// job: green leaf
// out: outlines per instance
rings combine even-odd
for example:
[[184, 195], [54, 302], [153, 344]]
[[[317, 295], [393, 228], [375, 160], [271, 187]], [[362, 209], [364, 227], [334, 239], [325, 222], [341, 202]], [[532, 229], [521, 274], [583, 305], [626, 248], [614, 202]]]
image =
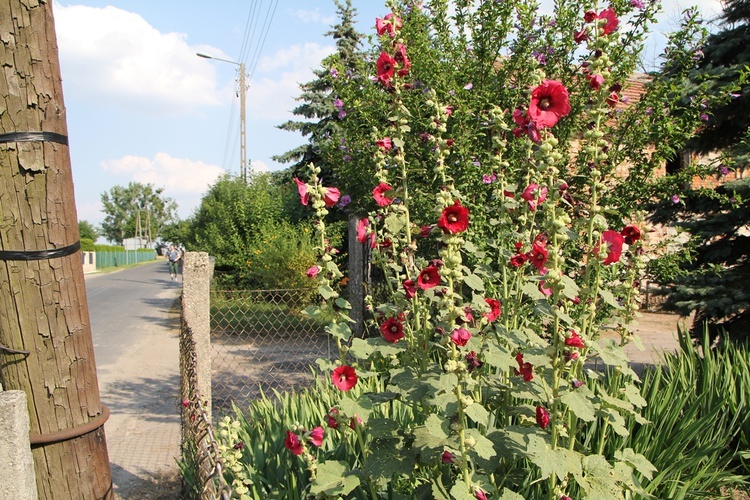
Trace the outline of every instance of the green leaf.
[[388, 402], [399, 399], [402, 396], [398, 393], [389, 391], [382, 391], [380, 392], [370, 392], [366, 393], [367, 395], [374, 404], [380, 404]]
[[394, 146], [400, 149], [403, 149], [404, 145], [404, 141], [402, 139], [395, 137], [391, 139], [393, 140], [392, 141]]
[[397, 213], [393, 213], [386, 217], [384, 225], [386, 229], [389, 233], [394, 235], [398, 234], [405, 226], [405, 219]]
[[474, 444], [470, 450], [485, 460], [489, 460], [496, 455], [493, 442], [483, 435], [481, 433], [478, 429], [473, 428], [471, 429], [465, 429], [465, 435], [469, 438], [473, 438]]
[[363, 394], [356, 400], [345, 397], [340, 399], [339, 404], [339, 411], [349, 417], [358, 416], [362, 419], [364, 423], [367, 423], [370, 414], [372, 410], [372, 402], [367, 396]]
[[507, 488], [504, 488], [502, 494], [498, 499], [499, 500], [525, 500], [523, 496], [515, 492], [514, 492]]
[[617, 484], [612, 473], [612, 467], [602, 455], [591, 455], [583, 458], [583, 465], [584, 475], [575, 475], [576, 480], [586, 493], [586, 498], [599, 499], [616, 499], [623, 498], [622, 490]]
[[451, 497], [455, 500], [477, 500], [473, 493], [468, 489], [471, 487], [461, 480], [457, 480], [454, 484], [450, 491]]
[[464, 283], [474, 290], [480, 292], [485, 290], [483, 281], [480, 277], [475, 274], [470, 274], [464, 277]]
[[561, 396], [561, 401], [580, 419], [586, 422], [590, 422], [595, 420], [595, 413], [596, 409], [593, 403], [593, 393], [586, 387], [584, 386], [577, 389], [572, 388]]
[[507, 348], [491, 343], [485, 352], [484, 359], [487, 364], [504, 372], [507, 372], [518, 366], [514, 357]]
[[641, 408], [647, 406], [647, 401], [643, 398], [639, 389], [633, 384], [627, 384], [624, 391], [626, 396], [631, 403], [636, 407]]
[[484, 406], [478, 403], [474, 403], [464, 409], [464, 413], [476, 423], [485, 426], [487, 426], [489, 415], [488, 411], [484, 407]]
[[618, 310], [623, 309], [623, 306], [620, 304], [612, 293], [612, 292], [606, 289], [599, 289], [599, 295], [604, 302]]
[[449, 426], [449, 422], [435, 414], [431, 414], [427, 419], [425, 423], [425, 428], [434, 436], [440, 439], [446, 439], [450, 433]]
[[335, 293], [331, 287], [327, 285], [320, 285], [318, 288], [318, 293], [326, 300], [330, 300], [330, 299], [334, 294]]
[[547, 440], [537, 435], [528, 435], [529, 444], [527, 450], [530, 455], [530, 460], [540, 468], [541, 479], [545, 479], [554, 473], [560, 481], [564, 480], [568, 475], [580, 475], [582, 472], [582, 455], [574, 451], [563, 448], [552, 450]]
[[367, 429], [370, 436], [377, 438], [392, 437], [399, 428], [397, 422], [387, 418], [373, 418], [368, 421]]
[[351, 304], [345, 299], [340, 297], [335, 299], [334, 303], [335, 303], [337, 307], [348, 310], [351, 309]]
[[563, 294], [569, 299], [574, 300], [579, 294], [580, 290], [578, 285], [573, 279], [566, 275], [562, 275], [561, 281], [564, 286], [562, 290]]
[[351, 334], [351, 331], [349, 325], [345, 323], [334, 323], [326, 326], [325, 329], [326, 332], [335, 338], [338, 338], [342, 340], [348, 340]]
[[412, 452], [397, 448], [398, 440], [392, 439], [376, 439], [370, 446], [371, 453], [363, 466], [363, 471], [367, 477], [389, 479], [394, 475], [405, 475], [410, 473], [414, 469], [415, 458]]
[[626, 463], [635, 469], [646, 478], [650, 480], [653, 478], [653, 473], [658, 471], [644, 455], [636, 453], [632, 448], [626, 448], [624, 451], [615, 451], [615, 458]]
[[598, 350], [598, 354], [606, 365], [619, 367], [625, 374], [630, 375], [637, 379], [637, 374], [630, 368], [627, 356], [622, 349], [614, 339], [602, 338], [597, 342]]
[[333, 497], [342, 495], [346, 495], [359, 486], [360, 482], [358, 477], [349, 469], [349, 465], [343, 461], [327, 461], [317, 465], [317, 475], [310, 488], [310, 493], [317, 496], [322, 494]]

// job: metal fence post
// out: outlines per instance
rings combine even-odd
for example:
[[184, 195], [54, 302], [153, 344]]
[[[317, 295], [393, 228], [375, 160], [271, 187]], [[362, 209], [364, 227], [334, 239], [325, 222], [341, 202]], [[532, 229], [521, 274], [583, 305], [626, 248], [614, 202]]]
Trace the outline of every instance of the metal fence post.
[[[192, 340], [195, 344], [197, 389], [208, 405], [206, 409], [207, 414], [211, 416], [211, 356], [210, 333], [210, 283], [213, 267], [207, 252], [188, 252], [184, 254], [182, 302], [182, 335], [192, 332]], [[190, 399], [190, 394], [186, 393], [183, 385], [182, 400]]]
[[34, 500], [38, 498], [29, 436], [30, 427], [27, 402], [25, 392], [17, 390], [3, 392], [0, 388], [0, 470], [2, 470], [3, 478], [0, 482], [0, 498], [6, 499], [25, 499]]

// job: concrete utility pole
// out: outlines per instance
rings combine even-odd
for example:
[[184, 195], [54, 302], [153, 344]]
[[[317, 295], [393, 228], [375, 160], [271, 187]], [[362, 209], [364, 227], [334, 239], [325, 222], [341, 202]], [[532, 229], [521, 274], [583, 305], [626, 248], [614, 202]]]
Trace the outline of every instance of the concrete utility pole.
[[100, 402], [81, 256], [58, 55], [51, 3], [46, 0], [0, 0], [0, 116], [0, 381], [5, 389], [25, 391], [28, 402], [31, 442], [39, 498], [56, 500], [72, 498], [109, 499], [114, 497], [103, 425], [109, 412]]
[[245, 64], [226, 59], [217, 58], [203, 53], [195, 53], [200, 57], [229, 63], [237, 66], [239, 71], [239, 87], [240, 109], [240, 172], [241, 178], [246, 185], [247, 182], [247, 172], [246, 137], [246, 74], [245, 76], [246, 69]]

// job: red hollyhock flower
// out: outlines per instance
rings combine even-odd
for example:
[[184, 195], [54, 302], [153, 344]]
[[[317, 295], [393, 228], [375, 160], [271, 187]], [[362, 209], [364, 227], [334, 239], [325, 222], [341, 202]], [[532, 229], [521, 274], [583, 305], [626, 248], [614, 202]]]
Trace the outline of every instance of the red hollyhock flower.
[[632, 245], [634, 242], [638, 241], [641, 237], [641, 232], [637, 226], [633, 225], [628, 225], [619, 233], [623, 236], [624, 240], [628, 245]]
[[394, 37], [396, 30], [401, 29], [403, 24], [401, 18], [397, 17], [392, 13], [390, 13], [381, 18], [376, 18], [376, 30], [379, 36], [381, 36], [387, 32], [389, 36]]
[[337, 388], [343, 391], [349, 391], [357, 384], [358, 378], [354, 369], [354, 368], [348, 365], [341, 365], [334, 369], [332, 373], [332, 382]]
[[320, 447], [322, 444], [324, 436], [324, 429], [320, 426], [316, 426], [313, 430], [309, 432], [308, 437], [309, 442], [318, 447]]
[[599, 89], [604, 82], [604, 78], [603, 76], [599, 74], [591, 75], [586, 75], [587, 80], [588, 79], [590, 87], [595, 90], [599, 90]]
[[611, 34], [613, 32], [617, 29], [619, 22], [615, 12], [612, 8], [608, 8], [601, 11], [598, 15], [598, 19], [605, 19], [606, 23], [602, 29], [602, 33], [605, 35]]
[[549, 128], [554, 126], [560, 118], [570, 113], [571, 109], [568, 92], [561, 82], [554, 80], [550, 80], [544, 79], [541, 84], [532, 90], [531, 96], [531, 100], [528, 111], [528, 115], [538, 128]]
[[398, 72], [398, 76], [402, 77], [406, 75], [411, 66], [411, 64], [406, 53], [406, 46], [403, 44], [396, 44], [395, 48], [394, 59], [396, 62], [400, 64], [401, 68]]
[[420, 237], [422, 238], [426, 238], [430, 237], [432, 230], [433, 226], [429, 225], [422, 225], [421, 228], [420, 233]]
[[324, 188], [324, 198], [325, 206], [330, 208], [334, 206], [338, 201], [340, 197], [340, 192], [338, 188], [333, 187]]
[[607, 251], [607, 255], [603, 262], [604, 265], [608, 265], [614, 263], [619, 262], [622, 251], [622, 246], [624, 242], [624, 237], [618, 232], [611, 230], [605, 230], [602, 234], [600, 243], [596, 247], [594, 251], [598, 254], [602, 245], [604, 245]]
[[397, 318], [391, 317], [382, 323], [380, 327], [381, 333], [386, 341], [393, 344], [404, 337], [403, 326], [401, 322]]
[[393, 202], [393, 198], [386, 197], [386, 193], [392, 192], [393, 188], [389, 184], [385, 183], [381, 183], [373, 189], [373, 196], [378, 206], [383, 207], [390, 205]]
[[528, 204], [531, 211], [535, 211], [538, 205], [546, 201], [548, 191], [547, 187], [539, 187], [536, 183], [531, 183], [524, 191], [521, 196]]
[[357, 227], [357, 238], [360, 243], [365, 243], [367, 242], [369, 230], [368, 230], [370, 222], [368, 218], [363, 218], [359, 220]]
[[489, 312], [482, 314], [489, 322], [493, 322], [500, 316], [501, 312], [501, 304], [499, 300], [492, 298], [484, 298], [485, 302], [487, 303], [490, 308]]
[[612, 91], [608, 97], [607, 96], [606, 103], [611, 107], [615, 107], [620, 100], [619, 94], [615, 91]]
[[285, 447], [294, 455], [301, 455], [304, 451], [304, 445], [296, 434], [288, 430], [287, 429], [286, 436], [284, 443]]
[[442, 455], [441, 458], [441, 462], [444, 463], [453, 463], [454, 455], [454, 454], [447, 450], [445, 450]]
[[425, 290], [432, 288], [440, 284], [440, 277], [439, 272], [437, 267], [433, 266], [429, 266], [421, 271], [419, 275], [417, 280], [417, 284], [420, 289]]
[[339, 411], [336, 407], [330, 409], [327, 415], [327, 423], [328, 427], [333, 429], [337, 429], [339, 425], [337, 417], [338, 417]]
[[350, 420], [349, 427], [352, 429], [356, 429], [356, 427], [362, 426], [363, 422], [362, 418], [355, 414]]
[[376, 141], [376, 145], [382, 150], [386, 152], [391, 150], [393, 146], [392, 139], [389, 137], [385, 137], [385, 138], [377, 140]]
[[587, 23], [593, 22], [592, 21], [597, 18], [596, 12], [591, 10], [585, 12], [584, 17], [584, 21]]
[[550, 416], [549, 412], [545, 408], [541, 406], [536, 406], [536, 420], [541, 429], [545, 429], [549, 425], [550, 421]]
[[309, 188], [307, 184], [299, 180], [298, 178], [294, 177], [294, 180], [297, 185], [300, 198], [301, 204], [306, 206], [309, 202]]
[[567, 346], [579, 348], [584, 348], [585, 346], [583, 339], [578, 335], [576, 331], [571, 330], [571, 336], [565, 339], [565, 345]]
[[524, 380], [528, 382], [533, 379], [533, 367], [529, 362], [524, 362], [522, 353], [518, 352], [516, 356], [516, 360], [519, 366], [519, 369], [514, 369], [514, 375], [518, 376], [522, 375]]
[[455, 234], [466, 231], [469, 221], [469, 210], [460, 204], [459, 200], [455, 200], [453, 206], [449, 206], [444, 209], [438, 221], [437, 225], [446, 233]]
[[512, 257], [511, 256], [510, 262], [511, 266], [518, 268], [522, 267], [523, 265], [528, 259], [527, 255], [523, 254], [517, 254]]
[[410, 279], [404, 281], [402, 285], [405, 291], [405, 295], [407, 299], [412, 299], [416, 294], [416, 285], [414, 281]]
[[456, 329], [452, 332], [450, 337], [454, 344], [461, 347], [465, 346], [470, 339], [472, 335], [469, 331], [462, 327]]
[[544, 273], [546, 269], [545, 265], [548, 259], [548, 251], [545, 245], [540, 242], [536, 241], [532, 244], [532, 249], [527, 255], [528, 260], [541, 272], [539, 273]]
[[487, 498], [486, 494], [483, 490], [479, 488], [475, 488], [474, 491], [474, 496], [476, 500], [487, 500]]
[[378, 79], [381, 83], [387, 86], [389, 85], [394, 75], [395, 65], [395, 60], [387, 52], [381, 52], [376, 64], [377, 69]]
[[465, 360], [467, 365], [467, 369], [470, 374], [474, 369], [479, 368], [483, 365], [483, 362], [479, 361], [478, 357], [475, 351], [471, 351], [465, 355]]
[[581, 30], [574, 33], [574, 42], [577, 44], [581, 44], [581, 43], [590, 39], [590, 38], [588, 30], [589, 29], [583, 28]]

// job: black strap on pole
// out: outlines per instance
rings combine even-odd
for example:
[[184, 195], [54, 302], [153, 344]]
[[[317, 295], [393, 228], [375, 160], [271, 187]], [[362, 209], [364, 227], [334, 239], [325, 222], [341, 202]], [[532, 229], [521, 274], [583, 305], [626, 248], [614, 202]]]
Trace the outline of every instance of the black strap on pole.
[[34, 142], [38, 141], [45, 142], [54, 142], [68, 146], [68, 140], [67, 136], [53, 132], [31, 131], [26, 132], [15, 132], [0, 134], [0, 143], [19, 142]]
[[0, 260], [5, 261], [24, 261], [45, 260], [64, 257], [73, 254], [82, 248], [79, 240], [75, 243], [64, 247], [48, 250], [20, 251], [0, 251]]

